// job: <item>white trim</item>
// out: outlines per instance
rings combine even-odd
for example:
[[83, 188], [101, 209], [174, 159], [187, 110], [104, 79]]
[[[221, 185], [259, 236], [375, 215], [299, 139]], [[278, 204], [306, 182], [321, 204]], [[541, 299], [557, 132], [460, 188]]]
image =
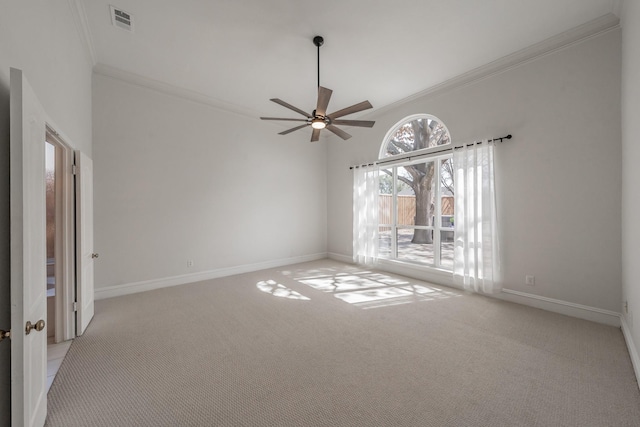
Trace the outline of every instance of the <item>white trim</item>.
[[621, 315], [621, 327], [624, 338], [628, 349], [632, 364], [636, 377], [638, 383], [640, 384], [640, 358], [638, 354], [637, 349], [633, 340], [630, 329], [623, 315]]
[[334, 260], [349, 264], [355, 264], [352, 256], [349, 256], [337, 253], [329, 252], [328, 254], [328, 258]]
[[620, 327], [620, 313], [595, 307], [587, 306], [570, 302], [541, 296], [508, 289], [502, 289], [502, 294], [490, 295], [500, 299], [542, 309], [553, 312], [613, 326]]
[[96, 74], [115, 79], [131, 84], [163, 93], [169, 95], [206, 105], [227, 112], [238, 114], [244, 117], [256, 119], [260, 116], [259, 112], [223, 101], [194, 91], [149, 78], [100, 63], [97, 63], [92, 71]]
[[[435, 116], [427, 113], [419, 113], [410, 115], [404, 118], [391, 127], [383, 139], [378, 156], [379, 161], [388, 161], [390, 162], [396, 159], [403, 159], [412, 156], [424, 156], [434, 151], [438, 152], [449, 147], [453, 150], [452, 139], [451, 134], [444, 122]], [[437, 146], [406, 152], [400, 153], [396, 155], [386, 156], [387, 152], [387, 147], [392, 136], [400, 127], [419, 119], [425, 119], [435, 121], [443, 126], [449, 138], [449, 143]]]
[[252, 264], [247, 264], [238, 266], [169, 277], [117, 285], [95, 288], [95, 300], [104, 299], [174, 286], [224, 277], [288, 265], [293, 264], [318, 260], [327, 258], [327, 253], [319, 253], [304, 256], [282, 259]]
[[56, 220], [55, 255], [56, 259], [55, 310], [55, 343], [75, 338], [75, 315], [72, 309], [73, 301], [75, 301], [75, 215], [74, 204], [75, 200], [74, 183], [74, 178], [71, 172], [73, 161], [73, 149], [48, 120], [46, 126], [46, 141], [52, 143], [60, 153], [60, 163], [56, 162]]
[[83, 1], [81, 0], [67, 0], [71, 10], [74, 22], [79, 35], [92, 66], [95, 66], [97, 62], [97, 57], [90, 28]]
[[620, 28], [620, 19], [613, 12], [564, 32], [511, 54], [462, 74], [395, 102], [366, 113], [361, 117], [377, 116], [394, 110], [403, 105], [426, 96], [433, 96], [474, 83], [509, 70], [600, 35]]

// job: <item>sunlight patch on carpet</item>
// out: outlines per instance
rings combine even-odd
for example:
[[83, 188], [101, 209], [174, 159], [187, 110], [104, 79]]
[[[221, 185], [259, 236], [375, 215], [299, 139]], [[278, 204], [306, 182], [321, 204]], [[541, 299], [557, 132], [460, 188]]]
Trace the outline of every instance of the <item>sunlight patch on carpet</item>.
[[256, 287], [263, 292], [271, 294], [274, 296], [284, 298], [298, 300], [310, 300], [310, 298], [306, 297], [295, 291], [273, 280], [269, 280], [265, 281], [261, 281], [256, 284]]
[[332, 294], [337, 298], [345, 302], [365, 308], [372, 308], [411, 303], [418, 301], [430, 301], [461, 296], [457, 291], [448, 290], [422, 282], [413, 282], [409, 279], [403, 277], [360, 269], [351, 268], [346, 271], [340, 271], [333, 269], [318, 269], [293, 272], [289, 271], [281, 272], [286, 276], [291, 276], [296, 281], [310, 287], [315, 290]]

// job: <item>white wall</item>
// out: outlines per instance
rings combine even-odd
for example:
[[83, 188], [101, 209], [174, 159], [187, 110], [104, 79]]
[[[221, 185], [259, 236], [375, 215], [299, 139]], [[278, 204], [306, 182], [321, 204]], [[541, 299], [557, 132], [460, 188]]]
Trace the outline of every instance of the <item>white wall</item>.
[[640, 215], [640, 120], [640, 36], [640, 2], [636, 0], [625, 0], [622, 15], [622, 153], [623, 164], [622, 205], [623, 248], [622, 253], [623, 279], [622, 296], [624, 300], [628, 301], [629, 313], [625, 315], [625, 322], [632, 340], [630, 344], [635, 352], [636, 373], [640, 378], [640, 369], [638, 357], [640, 349], [640, 223], [638, 219]]
[[[43, 0], [23, 1], [12, 0], [0, 2], [0, 247], [0, 329], [10, 329], [9, 290], [9, 76], [10, 67], [22, 69], [41, 102], [56, 130], [67, 137], [67, 142], [91, 155], [91, 63], [78, 33], [70, 2], [66, 0]], [[6, 341], [0, 344], [0, 425], [9, 425], [10, 421], [10, 343]]]
[[[347, 144], [331, 144], [328, 155], [329, 253], [351, 256], [352, 202], [350, 165], [375, 160], [385, 134], [392, 125], [410, 114], [427, 113], [437, 116], [448, 126], [454, 142], [465, 143], [487, 137], [497, 137], [511, 133], [515, 138], [497, 147], [497, 193], [502, 234], [505, 288], [610, 311], [621, 312], [621, 177], [620, 110], [620, 30], [614, 29], [602, 35], [591, 38], [473, 83], [409, 101], [373, 118], [378, 121], [373, 129], [360, 131]], [[536, 275], [535, 287], [525, 286], [524, 279], [527, 274]]]
[[[206, 105], [95, 73], [93, 82], [94, 97], [95, 249], [100, 255], [95, 272], [97, 290], [109, 286], [135, 283], [264, 262], [326, 253], [326, 143], [308, 143], [308, 132], [302, 131], [286, 136], [276, 135], [282, 128], [256, 118], [225, 112]], [[187, 268], [187, 260], [194, 260], [194, 268]]]

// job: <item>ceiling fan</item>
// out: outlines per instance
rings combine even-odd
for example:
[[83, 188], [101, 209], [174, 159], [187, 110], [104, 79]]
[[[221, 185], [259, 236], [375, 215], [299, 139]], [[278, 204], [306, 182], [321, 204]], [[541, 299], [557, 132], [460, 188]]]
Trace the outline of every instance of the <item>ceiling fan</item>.
[[335, 125], [340, 125], [364, 127], [373, 127], [375, 121], [355, 120], [340, 120], [338, 118], [351, 114], [368, 109], [373, 108], [369, 101], [364, 101], [330, 114], [326, 111], [332, 94], [332, 90], [320, 86], [320, 47], [325, 42], [322, 36], [317, 36], [312, 40], [318, 51], [318, 91], [317, 104], [315, 110], [310, 114], [300, 109], [277, 98], [269, 99], [272, 101], [300, 114], [305, 117], [304, 119], [296, 118], [285, 118], [261, 117], [262, 120], [274, 120], [306, 122], [303, 124], [279, 133], [281, 135], [285, 135], [308, 126], [313, 127], [311, 142], [318, 141], [322, 129], [327, 129], [340, 137], [344, 140], [348, 139], [352, 136]]

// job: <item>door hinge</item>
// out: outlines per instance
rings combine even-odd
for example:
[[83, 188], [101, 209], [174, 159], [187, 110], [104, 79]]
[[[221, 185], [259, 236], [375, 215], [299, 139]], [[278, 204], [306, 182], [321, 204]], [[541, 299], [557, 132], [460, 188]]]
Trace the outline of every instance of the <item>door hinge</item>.
[[77, 174], [77, 169], [75, 164], [73, 164], [72, 167], [72, 174], [75, 175]]
[[11, 338], [11, 332], [10, 330], [6, 331], [4, 330], [0, 330], [0, 341], [4, 340], [6, 338]]
[[73, 302], [73, 312], [77, 312], [77, 302]]

